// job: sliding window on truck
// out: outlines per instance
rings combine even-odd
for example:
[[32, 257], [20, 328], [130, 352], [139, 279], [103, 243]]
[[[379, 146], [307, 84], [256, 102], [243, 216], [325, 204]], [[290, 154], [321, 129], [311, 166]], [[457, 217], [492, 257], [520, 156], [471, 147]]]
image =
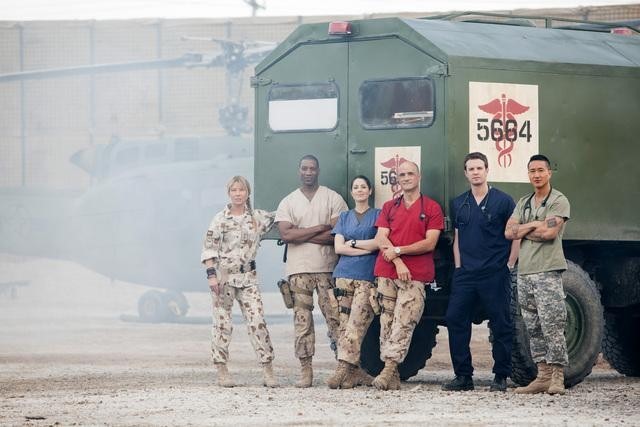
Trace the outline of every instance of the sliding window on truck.
[[330, 131], [336, 128], [338, 124], [338, 86], [334, 83], [312, 83], [301, 85], [274, 85], [269, 92], [268, 103], [268, 120], [270, 129], [275, 132], [324, 131]]
[[422, 127], [429, 127], [434, 121], [434, 91], [432, 79], [424, 77], [407, 78], [384, 80], [368, 80], [363, 82], [359, 89], [361, 116], [361, 124], [366, 129], [384, 129]]

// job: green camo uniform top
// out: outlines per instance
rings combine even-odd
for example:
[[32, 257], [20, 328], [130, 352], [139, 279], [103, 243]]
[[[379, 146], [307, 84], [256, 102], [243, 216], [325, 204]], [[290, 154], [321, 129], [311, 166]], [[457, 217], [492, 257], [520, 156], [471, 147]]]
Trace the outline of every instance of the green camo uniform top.
[[545, 205], [536, 206], [535, 197], [531, 197], [531, 194], [522, 197], [518, 202], [513, 213], [512, 217], [522, 224], [537, 220], [543, 220], [550, 217], [556, 216], [564, 218], [565, 222], [554, 240], [539, 242], [523, 238], [521, 242], [518, 265], [518, 274], [529, 274], [553, 271], [562, 271], [568, 269], [562, 246], [562, 238], [566, 222], [570, 217], [570, 205], [568, 199], [556, 189], [552, 189]]

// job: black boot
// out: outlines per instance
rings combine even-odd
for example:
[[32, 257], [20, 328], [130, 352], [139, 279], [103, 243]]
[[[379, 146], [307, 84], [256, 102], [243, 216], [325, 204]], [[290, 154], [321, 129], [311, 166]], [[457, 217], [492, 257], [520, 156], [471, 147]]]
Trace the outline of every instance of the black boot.
[[467, 391], [474, 390], [474, 385], [472, 377], [468, 376], [456, 376], [453, 380], [447, 383], [443, 384], [441, 388], [445, 391]]
[[498, 391], [502, 392], [506, 392], [507, 390], [507, 386], [506, 377], [496, 374], [490, 386], [490, 387], [489, 391], [494, 392]]

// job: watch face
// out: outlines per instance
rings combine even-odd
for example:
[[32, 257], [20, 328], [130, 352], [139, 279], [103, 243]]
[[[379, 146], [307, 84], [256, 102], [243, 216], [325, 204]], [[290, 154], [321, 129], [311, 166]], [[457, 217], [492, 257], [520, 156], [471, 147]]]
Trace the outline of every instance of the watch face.
[[394, 250], [394, 251], [396, 254], [400, 254], [400, 252], [401, 252], [399, 247], [395, 247]]

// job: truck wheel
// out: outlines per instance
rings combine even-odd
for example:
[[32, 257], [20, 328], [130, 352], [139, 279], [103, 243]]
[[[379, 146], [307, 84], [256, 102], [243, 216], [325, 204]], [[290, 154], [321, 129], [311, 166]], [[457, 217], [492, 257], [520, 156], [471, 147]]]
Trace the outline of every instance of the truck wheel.
[[[398, 367], [401, 380], [405, 380], [417, 374], [419, 370], [425, 367], [427, 361], [432, 355], [432, 350], [436, 343], [436, 335], [439, 331], [435, 321], [422, 318], [415, 328], [409, 350], [405, 359]], [[379, 345], [380, 327], [379, 316], [375, 316], [366, 334], [361, 347], [361, 366], [371, 375], [376, 376], [382, 371], [384, 364], [380, 359], [380, 349]]]
[[629, 376], [636, 377], [640, 376], [640, 340], [638, 340], [637, 332], [640, 327], [640, 318], [635, 318], [631, 315], [627, 313], [621, 313], [605, 312], [605, 330], [602, 348], [604, 357], [617, 372]]
[[526, 385], [532, 381], [537, 375], [537, 368], [531, 357], [528, 333], [522, 317], [518, 303], [517, 280], [517, 275], [511, 274], [511, 281], [512, 294], [511, 299], [511, 311], [514, 330], [513, 334], [512, 357], [512, 368], [511, 379], [516, 383], [520, 385]]
[[[567, 309], [567, 324], [565, 330], [569, 360], [569, 365], [565, 369], [565, 386], [570, 387], [579, 383], [590, 373], [597, 360], [601, 346], [604, 326], [603, 313], [599, 293], [595, 284], [583, 270], [575, 263], [568, 261], [568, 268], [563, 274], [563, 285], [566, 295], [565, 302]], [[512, 358], [513, 371], [512, 378], [516, 383], [523, 385], [527, 384], [533, 380], [538, 372], [529, 352], [529, 342], [527, 332], [517, 304], [517, 292], [513, 292], [512, 301], [512, 312], [514, 312], [514, 344]]]
[[604, 327], [603, 310], [600, 300], [600, 295], [596, 285], [590, 278], [586, 272], [573, 262], [568, 261], [568, 269], [563, 275], [563, 284], [566, 294], [567, 316], [567, 324], [565, 332], [569, 357], [569, 365], [565, 370], [565, 386], [570, 387], [579, 383], [591, 372], [601, 350]]

